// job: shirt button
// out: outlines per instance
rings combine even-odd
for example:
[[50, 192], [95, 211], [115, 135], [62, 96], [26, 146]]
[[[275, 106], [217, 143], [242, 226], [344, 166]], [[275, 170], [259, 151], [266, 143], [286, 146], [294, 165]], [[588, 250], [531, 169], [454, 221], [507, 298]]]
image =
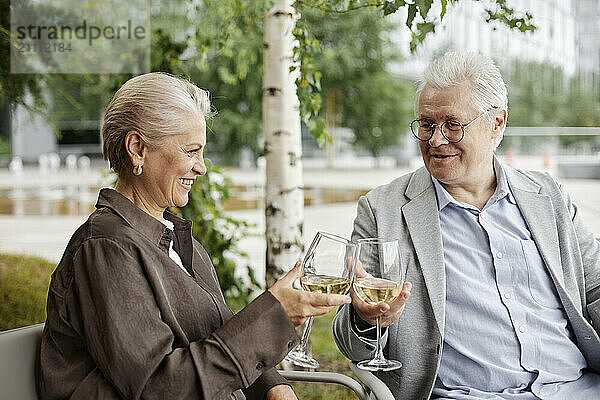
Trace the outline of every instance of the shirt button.
[[293, 341], [289, 341], [287, 345], [288, 349], [291, 349], [294, 343]]
[[511, 297], [510, 293], [505, 293], [504, 296], [506, 299], [510, 299]]
[[265, 365], [261, 360], [258, 364], [257, 362], [256, 369], [259, 370], [260, 370], [264, 368]]
[[497, 258], [500, 259], [504, 256], [503, 255], [501, 252], [497, 252], [496, 255]]
[[525, 331], [525, 327], [523, 326], [521, 326], [518, 328], [519, 332], [524, 333]]

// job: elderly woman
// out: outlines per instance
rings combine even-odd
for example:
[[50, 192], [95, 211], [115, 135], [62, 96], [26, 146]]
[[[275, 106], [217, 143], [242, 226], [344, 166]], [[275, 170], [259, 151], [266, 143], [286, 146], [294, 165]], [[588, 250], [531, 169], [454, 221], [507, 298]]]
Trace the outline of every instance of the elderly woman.
[[297, 342], [294, 326], [302, 323], [310, 315], [321, 315], [350, 300], [347, 296], [303, 292], [292, 288], [292, 283], [300, 274], [299, 265], [235, 316], [227, 307], [208, 254], [191, 235], [191, 223], [167, 212], [166, 207], [185, 206], [194, 180], [206, 172], [203, 155], [206, 139], [206, 118], [210, 113], [209, 93], [188, 82], [163, 73], [150, 73], [128, 80], [117, 92], [107, 108], [102, 129], [104, 155], [119, 177], [116, 189], [101, 189], [95, 210], [83, 225], [74, 233], [52, 278], [48, 298], [47, 319], [42, 339], [38, 391], [42, 399], [171, 399], [295, 399], [293, 391], [273, 368]]

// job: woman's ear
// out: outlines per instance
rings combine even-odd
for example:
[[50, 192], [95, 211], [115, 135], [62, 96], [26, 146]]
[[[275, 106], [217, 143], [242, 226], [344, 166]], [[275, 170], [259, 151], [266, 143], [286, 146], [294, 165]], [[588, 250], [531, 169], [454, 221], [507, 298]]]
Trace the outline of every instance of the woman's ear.
[[147, 147], [138, 132], [134, 130], [132, 130], [126, 133], [125, 140], [125, 148], [130, 160], [131, 165], [135, 166], [142, 165], [144, 162], [147, 150]]

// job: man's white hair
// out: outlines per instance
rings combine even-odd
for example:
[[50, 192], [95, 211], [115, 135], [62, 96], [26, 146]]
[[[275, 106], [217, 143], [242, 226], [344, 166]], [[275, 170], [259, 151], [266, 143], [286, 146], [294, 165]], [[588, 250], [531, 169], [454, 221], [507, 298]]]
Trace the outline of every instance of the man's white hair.
[[[477, 53], [452, 51], [431, 62], [424, 71], [422, 77], [418, 82], [415, 104], [415, 113], [418, 113], [418, 104], [420, 95], [425, 85], [429, 85], [437, 89], [441, 89], [466, 82], [470, 83], [471, 102], [474, 108], [480, 113], [491, 110], [487, 117], [491, 125], [493, 112], [505, 110], [508, 112], [508, 104], [507, 89], [499, 70], [491, 58]], [[494, 145], [496, 149], [503, 138], [504, 128], [495, 140]]]

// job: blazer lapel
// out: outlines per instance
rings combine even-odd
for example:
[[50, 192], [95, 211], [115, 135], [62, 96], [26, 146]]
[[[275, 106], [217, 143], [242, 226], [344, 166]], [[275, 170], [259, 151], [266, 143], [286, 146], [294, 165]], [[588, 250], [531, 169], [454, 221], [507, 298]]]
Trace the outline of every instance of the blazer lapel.
[[403, 206], [401, 210], [406, 222], [422, 272], [439, 331], [443, 335], [444, 330], [446, 287], [442, 242], [437, 202], [434, 188], [429, 174], [424, 167], [415, 172], [408, 185], [405, 194], [411, 200]]
[[559, 250], [557, 245], [559, 242], [558, 233], [554, 218], [554, 213], [550, 197], [546, 195], [540, 194], [540, 186], [520, 174], [515, 170], [509, 167], [505, 167], [508, 182], [516, 201], [544, 261], [556, 286], [564, 287], [564, 277], [562, 269]]

